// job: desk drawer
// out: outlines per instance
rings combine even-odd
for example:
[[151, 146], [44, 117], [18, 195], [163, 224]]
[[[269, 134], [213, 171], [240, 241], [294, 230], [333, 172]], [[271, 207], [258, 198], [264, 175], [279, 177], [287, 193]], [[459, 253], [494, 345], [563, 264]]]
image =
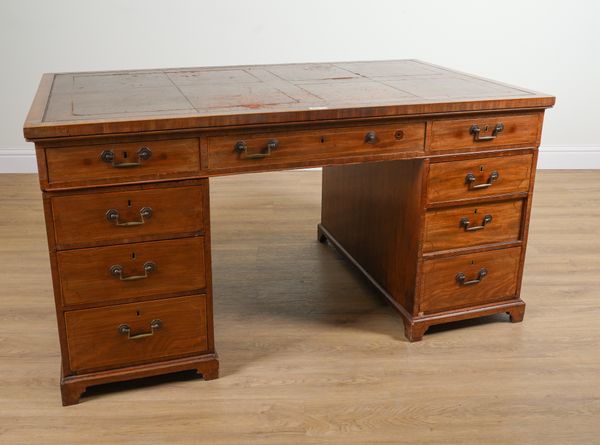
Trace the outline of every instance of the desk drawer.
[[429, 203], [484, 197], [509, 193], [528, 192], [532, 165], [532, 154], [525, 155], [480, 158], [458, 161], [431, 163], [429, 173], [427, 195]]
[[430, 150], [434, 152], [452, 150], [486, 150], [492, 148], [510, 146], [514, 145], [528, 147], [536, 147], [541, 124], [541, 114], [510, 115], [479, 116], [465, 119], [434, 120], [432, 125]]
[[203, 205], [204, 185], [179, 187], [135, 189], [124, 191], [55, 196], [51, 197], [57, 248], [61, 249], [121, 242], [137, 241], [154, 237], [162, 237], [178, 234], [191, 234], [203, 230]]
[[423, 280], [422, 295], [419, 308], [420, 312], [429, 313], [485, 304], [515, 298], [521, 250], [520, 246], [512, 248], [461, 255], [449, 258], [425, 260], [422, 272]]
[[77, 146], [46, 149], [46, 157], [48, 173], [48, 180], [50, 185], [69, 185], [129, 182], [167, 178], [178, 178], [198, 174], [201, 168], [200, 161], [199, 145], [197, 139], [175, 139], [171, 140], [149, 141], [142, 142]]
[[305, 163], [315, 160], [345, 157], [401, 153], [420, 154], [424, 151], [425, 123], [404, 123], [384, 125], [374, 125], [359, 127], [279, 132], [240, 134], [224, 136], [208, 137], [209, 169], [221, 169], [300, 162]]
[[75, 372], [103, 368], [124, 366], [172, 357], [204, 352], [208, 349], [207, 330], [206, 297], [201, 295], [161, 300], [65, 312], [65, 319], [70, 368]]
[[503, 202], [476, 204], [465, 206], [430, 210], [426, 212], [425, 223], [425, 238], [423, 248], [424, 252], [431, 252], [500, 242], [515, 241], [519, 240], [523, 208], [523, 200], [513, 200]]
[[206, 279], [204, 249], [204, 237], [199, 237], [169, 240], [63, 251], [57, 253], [58, 268], [61, 281], [63, 304], [67, 306], [92, 303], [108, 303], [131, 298], [197, 291], [206, 288]]

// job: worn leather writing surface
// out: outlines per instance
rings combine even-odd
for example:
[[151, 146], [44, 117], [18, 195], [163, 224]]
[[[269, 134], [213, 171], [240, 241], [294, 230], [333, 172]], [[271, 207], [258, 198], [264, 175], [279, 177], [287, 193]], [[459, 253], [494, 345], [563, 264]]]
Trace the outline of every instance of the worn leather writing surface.
[[52, 74], [41, 86], [36, 99], [37, 110], [33, 109], [25, 125], [25, 136], [31, 139], [47, 137], [162, 130], [269, 123], [418, 114], [426, 113], [552, 106], [554, 97], [461, 73], [415, 60], [218, 67]]

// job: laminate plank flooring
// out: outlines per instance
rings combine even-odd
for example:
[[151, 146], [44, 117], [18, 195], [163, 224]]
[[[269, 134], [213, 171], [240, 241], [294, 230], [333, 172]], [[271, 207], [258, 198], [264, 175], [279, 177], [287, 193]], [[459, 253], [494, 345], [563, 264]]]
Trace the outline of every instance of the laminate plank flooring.
[[92, 388], [79, 405], [62, 408], [58, 384], [60, 360], [40, 194], [36, 175], [0, 175], [0, 444], [253, 444], [374, 444], [378, 443], [541, 444], [598, 443], [600, 424], [600, 171], [538, 171], [522, 296], [528, 304], [523, 324], [510, 324], [504, 314], [431, 328], [422, 342], [410, 344], [404, 339], [401, 319], [354, 268], [330, 247], [316, 242], [316, 228], [320, 215], [320, 171], [296, 171], [211, 178], [211, 190], [216, 346], [221, 358], [221, 378], [207, 383], [187, 373]]

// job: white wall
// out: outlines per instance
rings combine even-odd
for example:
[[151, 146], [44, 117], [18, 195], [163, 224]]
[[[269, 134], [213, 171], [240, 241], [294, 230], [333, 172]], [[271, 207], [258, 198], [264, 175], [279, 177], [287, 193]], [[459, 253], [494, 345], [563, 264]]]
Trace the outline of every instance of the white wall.
[[546, 114], [541, 161], [542, 167], [600, 167], [599, 105], [600, 101], [600, 48], [599, 3], [595, 1], [467, 0], [360, 1], [356, 0], [257, 0], [251, 1], [127, 0], [0, 0], [0, 171], [35, 171], [31, 145], [23, 141], [21, 128], [42, 72], [292, 62], [416, 58], [556, 95], [558, 105]]

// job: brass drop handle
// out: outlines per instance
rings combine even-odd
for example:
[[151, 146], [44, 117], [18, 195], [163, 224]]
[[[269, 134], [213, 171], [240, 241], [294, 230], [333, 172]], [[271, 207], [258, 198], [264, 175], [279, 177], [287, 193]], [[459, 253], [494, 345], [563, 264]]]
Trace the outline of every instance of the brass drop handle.
[[153, 336], [156, 330], [158, 330], [162, 327], [163, 323], [160, 319], [153, 319], [150, 324], [150, 332], [141, 333], [139, 334], [131, 335], [131, 327], [127, 324], [121, 324], [118, 328], [118, 332], [122, 335], [126, 335], [128, 340], [135, 340], [148, 337]]
[[487, 269], [483, 268], [482, 267], [479, 271], [478, 276], [476, 279], [466, 281], [466, 277], [464, 273], [460, 272], [456, 275], [456, 280], [459, 284], [460, 285], [470, 285], [479, 284], [488, 273]]
[[124, 276], [123, 266], [117, 264], [110, 267], [109, 270], [110, 274], [118, 278], [122, 281], [132, 281], [144, 279], [148, 278], [149, 274], [156, 271], [157, 267], [155, 263], [151, 261], [146, 261], [143, 266], [144, 271], [144, 275], [136, 275]]
[[152, 208], [148, 207], [144, 207], [139, 210], [140, 217], [140, 221], [120, 221], [120, 215], [118, 210], [114, 209], [109, 209], [106, 213], [106, 219], [110, 222], [114, 222], [115, 226], [124, 227], [136, 226], [145, 224], [147, 219], [151, 218], [153, 212]]
[[470, 226], [470, 222], [469, 218], [465, 217], [461, 218], [460, 223], [460, 227], [463, 227], [466, 232], [476, 231], [484, 229], [486, 225], [490, 223], [492, 220], [492, 215], [488, 214], [486, 214], [483, 218], [481, 225], [477, 226]]
[[116, 163], [115, 161], [116, 157], [114, 151], [110, 150], [105, 150], [101, 152], [100, 157], [101, 160], [112, 165], [113, 168], [126, 168], [137, 167], [142, 165], [142, 161], [146, 161], [150, 159], [152, 155], [151, 150], [147, 147], [141, 147], [137, 152], [138, 162], [126, 162]]
[[476, 142], [480, 142], [494, 140], [498, 135], [500, 133], [504, 130], [504, 123], [497, 123], [493, 130], [491, 135], [487, 136], [480, 136], [481, 129], [477, 124], [473, 124], [470, 128], [470, 132], [473, 136], [473, 140]]
[[373, 131], [369, 131], [365, 136], [365, 142], [371, 144], [372, 144], [376, 143], [377, 139], [377, 136], [375, 132]]
[[250, 160], [255, 159], [263, 159], [271, 155], [271, 152], [279, 147], [279, 143], [277, 139], [272, 139], [267, 142], [266, 148], [266, 152], [257, 153], [253, 154], [248, 154], [248, 146], [246, 142], [242, 140], [236, 142], [234, 146], [235, 151], [240, 154], [240, 159], [246, 159]]
[[487, 188], [493, 185], [493, 183], [499, 179], [499, 173], [496, 171], [492, 171], [486, 183], [479, 184], [475, 184], [476, 178], [474, 174], [470, 172], [465, 176], [465, 182], [470, 190], [475, 190]]

